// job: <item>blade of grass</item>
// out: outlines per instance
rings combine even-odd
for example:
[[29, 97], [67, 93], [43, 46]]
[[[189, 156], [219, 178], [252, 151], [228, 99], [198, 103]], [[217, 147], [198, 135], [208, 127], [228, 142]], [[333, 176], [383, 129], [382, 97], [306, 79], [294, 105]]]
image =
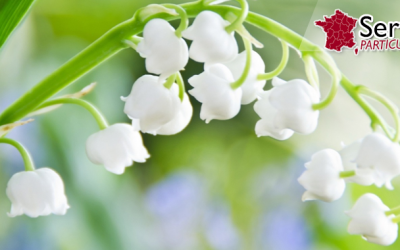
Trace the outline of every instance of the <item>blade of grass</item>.
[[0, 50], [10, 35], [13, 31], [18, 25], [27, 13], [30, 8], [35, 0], [0, 0]]

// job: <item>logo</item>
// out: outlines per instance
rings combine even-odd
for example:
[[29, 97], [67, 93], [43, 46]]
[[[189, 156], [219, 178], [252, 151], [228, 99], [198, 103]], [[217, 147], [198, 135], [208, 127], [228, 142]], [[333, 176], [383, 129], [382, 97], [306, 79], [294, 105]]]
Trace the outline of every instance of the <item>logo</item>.
[[[387, 23], [380, 21], [373, 23], [374, 19], [372, 15], [368, 14], [363, 15], [357, 19], [352, 17], [338, 9], [337, 9], [333, 15], [329, 16], [324, 16], [324, 20], [318, 20], [314, 22], [315, 26], [322, 28], [326, 35], [326, 39], [325, 48], [332, 51], [341, 52], [343, 47], [354, 49], [354, 53], [357, 54], [362, 51], [377, 51], [400, 50], [399, 40], [394, 38], [395, 30], [400, 28], [400, 22], [389, 22]], [[357, 43], [355, 39], [355, 33], [354, 31], [358, 24], [362, 29], [358, 32], [359, 46], [357, 47]]]

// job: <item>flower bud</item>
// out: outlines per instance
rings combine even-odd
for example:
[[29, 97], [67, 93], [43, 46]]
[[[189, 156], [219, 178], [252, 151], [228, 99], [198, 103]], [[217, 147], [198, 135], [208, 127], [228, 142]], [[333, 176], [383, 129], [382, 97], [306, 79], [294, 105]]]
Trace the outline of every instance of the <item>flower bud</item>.
[[240, 88], [232, 89], [231, 85], [234, 81], [232, 74], [228, 68], [221, 64], [216, 64], [206, 67], [204, 72], [199, 75], [195, 75], [188, 80], [190, 85], [194, 87], [189, 93], [202, 103], [200, 118], [208, 123], [213, 119], [224, 120], [230, 119], [237, 115], [240, 110], [241, 104], [242, 91]]
[[311, 86], [303, 80], [297, 79], [286, 82], [278, 78], [274, 78], [272, 82], [273, 88], [265, 93], [260, 94], [259, 100], [255, 103], [254, 109], [261, 119], [256, 126], [256, 132], [258, 136], [270, 136], [276, 139], [283, 140], [289, 138], [292, 133], [290, 130], [303, 134], [310, 134], [316, 129], [318, 121], [319, 111], [313, 109], [311, 106], [319, 101], [319, 93]]
[[331, 202], [338, 199], [342, 196], [345, 189], [345, 181], [340, 178], [340, 172], [343, 171], [343, 165], [339, 153], [331, 149], [325, 149], [318, 152], [313, 155], [311, 161], [305, 164], [306, 170], [298, 179], [299, 182], [306, 190], [302, 198], [303, 201], [320, 199], [327, 202]]
[[181, 106], [182, 105], [178, 95], [179, 89], [178, 85], [174, 83], [170, 89], [167, 89], [163, 84], [159, 82], [158, 77], [150, 75], [144, 75], [137, 80], [134, 84], [131, 92], [129, 96], [123, 99], [126, 103], [125, 104], [124, 112], [137, 124], [136, 129], [146, 133], [156, 134], [158, 129], [170, 122], [179, 114]]
[[398, 233], [398, 227], [397, 223], [393, 222], [394, 215], [388, 216], [384, 213], [390, 209], [387, 206], [383, 204], [379, 197], [371, 193], [367, 193], [360, 197], [356, 202], [352, 209], [345, 213], [352, 218], [348, 226], [348, 232], [351, 234], [360, 234], [366, 240], [372, 243], [383, 245], [385, 246], [390, 245], [396, 241]]
[[115, 174], [121, 174], [125, 171], [125, 167], [131, 166], [135, 160], [135, 162], [144, 162], [150, 157], [146, 149], [143, 144], [142, 138], [139, 132], [134, 130], [134, 128], [128, 124], [114, 124], [103, 130], [91, 135], [86, 142], [86, 152], [89, 158], [94, 164], [103, 165], [109, 171]]
[[53, 170], [49, 168], [42, 168], [32, 171], [25, 171], [14, 174], [8, 182], [6, 193], [12, 204], [10, 213], [8, 215], [12, 217], [18, 216], [24, 214], [31, 217], [45, 216], [52, 213], [58, 215], [64, 215], [69, 207], [64, 190], [64, 185], [60, 176]]
[[[245, 81], [242, 85], [241, 88], [243, 92], [241, 104], [245, 105], [250, 103], [254, 101], [260, 93], [262, 93], [267, 80], [258, 80], [257, 78], [259, 74], [265, 73], [265, 65], [263, 60], [260, 55], [256, 52], [252, 50], [251, 59], [250, 70], [248, 76]], [[224, 64], [229, 68], [232, 73], [234, 77], [235, 81], [241, 77], [246, 65], [247, 61], [246, 55], [246, 51], [241, 52], [234, 60]]]
[[166, 21], [162, 19], [153, 19], [145, 25], [143, 33], [143, 40], [138, 44], [137, 51], [142, 57], [146, 58], [146, 68], [148, 72], [160, 75], [160, 79], [165, 79], [169, 76], [183, 69], [188, 62], [189, 57], [188, 54], [188, 48], [186, 43], [183, 39], [176, 36], [174, 28]]
[[225, 29], [230, 23], [222, 18], [219, 14], [211, 11], [202, 11], [195, 19], [192, 25], [186, 30], [182, 34], [186, 39], [193, 40], [189, 53], [192, 59], [198, 62], [210, 64], [228, 62], [234, 59], [238, 53], [238, 46], [234, 36], [234, 32], [228, 33]]

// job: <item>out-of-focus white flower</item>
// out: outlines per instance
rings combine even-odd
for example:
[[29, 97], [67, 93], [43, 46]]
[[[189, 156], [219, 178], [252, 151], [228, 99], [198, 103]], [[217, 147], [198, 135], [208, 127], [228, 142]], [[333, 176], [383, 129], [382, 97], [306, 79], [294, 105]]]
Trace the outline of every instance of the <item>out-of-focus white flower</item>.
[[375, 180], [374, 181], [373, 171], [372, 169], [364, 168], [358, 168], [356, 163], [355, 162], [361, 143], [361, 140], [360, 140], [346, 146], [343, 146], [343, 149], [338, 152], [341, 156], [344, 168], [344, 171], [354, 171], [356, 175], [349, 177], [345, 178], [346, 183], [347, 182], [353, 182], [362, 185], [368, 186], [374, 184]]
[[189, 123], [191, 119], [193, 113], [193, 109], [189, 99], [188, 95], [185, 93], [178, 113], [171, 121], [164, 125], [156, 131], [156, 134], [165, 135], [171, 135], [176, 134], [182, 131]]
[[299, 182], [306, 190], [302, 198], [303, 201], [319, 199], [328, 202], [330, 202], [338, 199], [342, 196], [345, 189], [345, 181], [340, 176], [340, 172], [343, 171], [343, 165], [339, 153], [331, 149], [325, 149], [316, 153], [312, 156], [311, 161], [305, 164], [306, 170], [298, 179]]
[[184, 68], [188, 62], [189, 57], [188, 54], [188, 48], [186, 43], [183, 39], [176, 36], [174, 28], [166, 21], [162, 19], [153, 19], [145, 25], [143, 33], [143, 40], [138, 44], [137, 51], [142, 57], [146, 58], [146, 68], [148, 72], [161, 75], [160, 77], [162, 80]]
[[393, 189], [391, 182], [392, 179], [400, 174], [400, 146], [396, 143], [393, 142], [385, 136], [377, 133], [373, 133], [363, 138], [359, 148], [357, 156], [355, 159], [358, 168], [372, 171], [372, 175], [376, 186], [380, 187], [384, 185], [389, 189]]
[[136, 129], [147, 133], [156, 134], [158, 129], [170, 122], [181, 112], [181, 102], [178, 95], [179, 89], [178, 85], [175, 82], [169, 90], [163, 84], [158, 81], [158, 77], [150, 75], [144, 75], [137, 80], [134, 84], [131, 92], [129, 96], [123, 99], [126, 103], [125, 104], [124, 112], [134, 121], [133, 123]]
[[189, 79], [190, 85], [194, 87], [189, 93], [202, 103], [200, 118], [208, 123], [213, 119], [224, 120], [230, 119], [237, 115], [240, 109], [241, 103], [242, 91], [240, 88], [232, 89], [231, 85], [234, 81], [232, 74], [228, 68], [221, 64], [216, 64], [206, 67], [204, 72], [199, 75], [195, 75]]
[[[259, 94], [263, 92], [263, 89], [266, 83], [266, 80], [258, 80], [257, 78], [259, 74], [265, 73], [265, 65], [263, 60], [260, 55], [256, 52], [252, 50], [251, 59], [251, 65], [250, 69], [249, 74], [245, 81], [241, 87], [243, 92], [241, 103], [244, 105], [253, 102]], [[234, 77], [235, 81], [239, 79], [243, 72], [246, 65], [247, 60], [246, 55], [246, 51], [241, 52], [234, 60], [225, 64], [231, 71]]]
[[139, 132], [134, 130], [132, 126], [128, 124], [113, 124], [107, 128], [91, 135], [86, 142], [86, 152], [90, 160], [95, 164], [103, 165], [109, 171], [115, 174], [122, 174], [125, 170], [125, 168], [131, 166], [135, 160], [135, 162], [144, 162], [150, 157], [147, 150], [143, 144], [142, 138]]
[[348, 226], [348, 232], [351, 234], [360, 234], [366, 240], [373, 243], [383, 245], [390, 245], [397, 239], [398, 231], [398, 227], [397, 223], [393, 222], [394, 215], [388, 216], [384, 213], [390, 209], [387, 206], [383, 204], [379, 197], [371, 193], [367, 193], [360, 197], [350, 211], [345, 213], [352, 218]]
[[261, 93], [259, 99], [255, 104], [254, 109], [261, 119], [256, 125], [256, 134], [259, 136], [270, 136], [279, 140], [284, 140], [289, 138], [294, 133], [292, 131], [304, 134], [310, 134], [316, 129], [318, 122], [319, 111], [313, 110], [312, 105], [319, 101], [319, 93], [304, 80], [296, 79], [287, 82], [275, 77], [272, 81], [273, 87], [271, 90]]
[[25, 214], [31, 217], [45, 216], [51, 214], [64, 215], [69, 207], [64, 190], [64, 185], [60, 176], [53, 170], [49, 168], [42, 168], [32, 171], [25, 171], [14, 174], [8, 182], [6, 193], [12, 204], [11, 210], [8, 216], [13, 217]]
[[211, 64], [227, 62], [232, 60], [238, 55], [238, 46], [234, 36], [234, 32], [229, 34], [224, 28], [230, 24], [216, 13], [209, 11], [202, 11], [195, 19], [192, 25], [186, 30], [182, 34], [186, 39], [193, 40], [190, 49], [190, 56], [194, 61]]

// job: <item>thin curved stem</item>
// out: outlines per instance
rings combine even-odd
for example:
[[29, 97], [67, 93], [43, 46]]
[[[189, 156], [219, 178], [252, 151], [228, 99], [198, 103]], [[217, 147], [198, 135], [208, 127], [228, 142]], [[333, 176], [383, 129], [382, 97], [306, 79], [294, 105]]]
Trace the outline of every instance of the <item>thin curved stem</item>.
[[393, 142], [399, 142], [400, 134], [400, 122], [398, 114], [398, 108], [389, 100], [384, 96], [364, 86], [357, 86], [357, 92], [363, 95], [365, 95], [379, 102], [385, 106], [388, 109], [392, 116], [395, 122], [395, 126], [396, 132], [392, 139]]
[[130, 37], [124, 40], [123, 42], [127, 45], [135, 50], [137, 50], [137, 47], [139, 43], [143, 40], [143, 38], [138, 36], [134, 36]]
[[285, 68], [287, 64], [289, 57], [289, 48], [286, 42], [282, 40], [281, 39], [282, 51], [282, 57], [280, 62], [276, 69], [273, 70], [273, 71], [263, 74], [258, 75], [257, 79], [260, 80], [268, 80], [273, 78], [281, 74], [281, 73]]
[[20, 153], [23, 159], [26, 171], [34, 171], [35, 169], [35, 167], [31, 156], [28, 150], [20, 143], [14, 140], [7, 138], [0, 138], [0, 143], [5, 143], [14, 146]]
[[187, 29], [187, 28], [189, 24], [189, 19], [187, 14], [185, 10], [181, 6], [172, 4], [163, 4], [163, 6], [173, 9], [178, 13], [181, 20], [179, 27], [176, 29], [175, 33], [177, 37], [181, 38], [182, 36], [182, 32]]
[[399, 214], [400, 212], [400, 206], [398, 206], [390, 210], [385, 212], [386, 215], [388, 216], [394, 214]]
[[98, 125], [101, 130], [105, 129], [109, 126], [108, 123], [105, 118], [102, 114], [94, 105], [87, 101], [75, 98], [59, 98], [54, 100], [48, 101], [39, 106], [37, 110], [51, 106], [55, 105], [64, 104], [75, 104], [80, 106], [88, 110], [95, 119], [98, 124]]
[[182, 76], [180, 72], [179, 71], [176, 75], [176, 81], [179, 87], [179, 97], [182, 102], [184, 98], [185, 88], [184, 82]]
[[176, 79], [176, 74], [174, 74], [169, 77], [168, 78], [164, 84], [164, 87], [168, 89], [170, 89], [175, 81]]
[[250, 41], [246, 38], [242, 37], [245, 48], [246, 54], [246, 62], [245, 67], [241, 76], [238, 80], [231, 84], [232, 89], [236, 89], [240, 87], [246, 80], [249, 74], [251, 68], [252, 54], [252, 45]]
[[319, 78], [318, 73], [314, 60], [310, 55], [306, 54], [303, 58], [303, 62], [304, 60], [306, 74], [310, 84], [312, 86], [317, 90], [319, 89]]
[[225, 30], [229, 33], [233, 32], [234, 31], [243, 24], [243, 23], [248, 15], [249, 11], [249, 7], [247, 1], [245, 0], [237, 0], [237, 2], [239, 2], [241, 6], [241, 10], [240, 14], [236, 20], [225, 28]]
[[339, 178], [346, 178], [351, 177], [356, 175], [356, 172], [353, 170], [349, 170], [351, 171], [344, 171], [340, 172], [339, 176], [341, 177]]

